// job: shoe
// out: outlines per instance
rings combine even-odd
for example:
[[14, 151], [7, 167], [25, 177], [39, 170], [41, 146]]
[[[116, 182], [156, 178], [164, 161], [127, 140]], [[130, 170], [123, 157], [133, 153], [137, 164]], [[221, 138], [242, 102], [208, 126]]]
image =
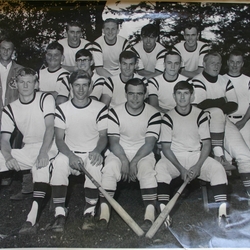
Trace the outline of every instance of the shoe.
[[31, 223], [32, 222], [26, 221], [22, 226], [20, 230], [19, 229], [19, 234], [36, 234], [37, 232], [38, 224], [36, 223], [33, 227]]
[[22, 193], [20, 190], [20, 192], [16, 194], [11, 196], [10, 199], [11, 200], [20, 201], [26, 199], [32, 198], [33, 196], [33, 192], [31, 193]]
[[145, 232], [147, 232], [151, 227], [153, 223], [149, 220], [147, 218], [145, 221], [144, 219], [144, 223], [141, 225], [141, 229]]
[[218, 219], [218, 223], [219, 229], [220, 227], [223, 231], [224, 230], [228, 228], [230, 224], [230, 220], [229, 216], [225, 215], [221, 215], [223, 216], [219, 216]]
[[64, 230], [66, 220], [66, 216], [62, 215], [58, 215], [55, 219], [55, 220], [51, 227], [51, 230], [54, 232], [62, 233]]
[[97, 229], [104, 230], [108, 228], [108, 223], [106, 219], [100, 219], [102, 220], [98, 220], [96, 226]]
[[94, 216], [93, 216], [89, 214], [85, 214], [84, 217], [84, 222], [82, 228], [82, 230], [94, 230], [96, 225], [95, 226]]
[[12, 180], [12, 178], [3, 178], [1, 181], [1, 185], [4, 186], [9, 186], [11, 184]]
[[165, 227], [167, 228], [172, 226], [173, 221], [171, 217], [170, 216], [169, 214], [164, 222]]
[[225, 158], [225, 156], [222, 156], [218, 157], [220, 156], [215, 156], [214, 159], [221, 163], [225, 169], [226, 173], [228, 171], [236, 170], [236, 167], [229, 163]]

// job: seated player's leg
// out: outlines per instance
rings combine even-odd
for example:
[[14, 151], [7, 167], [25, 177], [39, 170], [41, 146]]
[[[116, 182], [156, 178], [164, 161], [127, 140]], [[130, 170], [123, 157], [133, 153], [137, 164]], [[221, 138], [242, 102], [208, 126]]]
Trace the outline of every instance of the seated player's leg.
[[[118, 157], [116, 157], [113, 153], [109, 153], [106, 159], [105, 160], [105, 164], [103, 169], [102, 170], [102, 187], [108, 192], [111, 197], [115, 197], [114, 196], [117, 186], [117, 181], [118, 183], [121, 179], [121, 163]], [[107, 228], [110, 218], [110, 205], [104, 196], [100, 193], [100, 203], [101, 211], [100, 218], [98, 222], [98, 227], [99, 229], [103, 229]]]

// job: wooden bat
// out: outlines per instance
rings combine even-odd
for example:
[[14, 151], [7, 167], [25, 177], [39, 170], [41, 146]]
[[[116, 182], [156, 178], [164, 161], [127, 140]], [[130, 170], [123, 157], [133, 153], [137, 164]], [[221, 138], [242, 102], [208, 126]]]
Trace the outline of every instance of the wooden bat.
[[164, 222], [171, 211], [180, 195], [190, 180], [187, 178], [180, 188], [178, 190], [171, 200], [168, 203], [162, 211], [158, 217], [152, 225], [146, 234], [146, 237], [151, 239], [155, 234], [158, 230], [162, 224]]
[[80, 162], [79, 165], [81, 169], [92, 182], [99, 190], [104, 196], [108, 201], [110, 204], [114, 209], [128, 225], [138, 236], [143, 236], [144, 234], [144, 232], [139, 226], [131, 217], [122, 207], [119, 203], [106, 192], [101, 186], [91, 175], [84, 167]]

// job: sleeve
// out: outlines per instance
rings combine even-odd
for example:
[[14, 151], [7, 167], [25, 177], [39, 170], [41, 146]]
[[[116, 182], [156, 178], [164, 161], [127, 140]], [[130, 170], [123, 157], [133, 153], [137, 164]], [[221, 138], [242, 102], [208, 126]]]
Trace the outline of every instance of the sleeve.
[[[180, 49], [181, 43], [178, 43], [172, 47], [172, 49], [175, 53], [176, 52], [182, 57], [181, 51]], [[183, 58], [182, 58], [181, 63], [181, 68], [184, 68], [185, 67]]]
[[106, 81], [104, 77], [101, 77], [97, 79], [93, 84], [93, 89], [90, 95], [90, 97], [94, 97], [98, 99], [98, 100], [100, 99], [102, 94], [103, 94], [103, 89]]
[[226, 97], [228, 102], [233, 102], [238, 103], [238, 101], [235, 89], [231, 81], [229, 79], [226, 86]]
[[97, 40], [93, 43], [92, 47], [92, 51], [95, 67], [103, 67], [103, 58], [102, 49], [100, 45], [98, 44]]
[[103, 88], [103, 94], [105, 94], [111, 97], [113, 96], [114, 83], [113, 82], [111, 78], [109, 76], [109, 79], [108, 77], [104, 83]]
[[210, 138], [209, 121], [209, 113], [207, 112], [201, 111], [198, 117], [197, 122], [199, 133], [201, 140], [209, 139]]
[[211, 48], [211, 46], [207, 44], [203, 44], [200, 50], [199, 54], [199, 58], [198, 67], [202, 67], [203, 69], [203, 61], [205, 54], [207, 54]]
[[158, 81], [154, 78], [152, 78], [148, 80], [148, 93], [149, 97], [151, 95], [156, 95], [158, 97], [159, 86]]
[[109, 111], [108, 118], [108, 136], [113, 136], [120, 137], [120, 124], [119, 119], [117, 115], [117, 114], [114, 109], [112, 109]]
[[166, 52], [167, 54], [167, 49], [164, 48], [157, 54], [156, 61], [157, 59], [155, 69], [161, 72], [165, 71], [164, 70], [164, 59]]
[[[96, 122], [97, 122], [98, 131], [104, 130], [108, 128], [108, 109], [106, 105], [102, 105], [102, 107], [100, 111], [97, 116]], [[98, 103], [99, 105], [99, 102]]]
[[172, 141], [172, 134], [173, 126], [173, 122], [171, 118], [168, 114], [164, 114], [161, 125], [160, 136], [160, 137], [159, 141], [162, 142], [168, 142], [168, 143]]
[[14, 115], [12, 109], [10, 105], [6, 105], [8, 106], [5, 106], [2, 112], [1, 127], [1, 133], [7, 133], [11, 134], [14, 130], [16, 126]]
[[41, 96], [40, 101], [40, 106], [42, 111], [44, 115], [44, 118], [49, 115], [53, 115], [54, 117], [55, 113], [55, 100], [51, 94], [47, 93], [43, 93]]
[[152, 136], [156, 138], [157, 140], [159, 137], [160, 130], [161, 124], [161, 116], [160, 112], [154, 112], [152, 116], [150, 118], [148, 122], [147, 132], [146, 133], [146, 137], [152, 137]]
[[193, 104], [198, 104], [207, 99], [206, 90], [206, 88], [204, 84], [198, 79], [194, 79], [196, 78], [192, 79], [193, 86], [194, 88], [194, 92], [195, 98]]
[[70, 90], [69, 81], [69, 72], [64, 72], [62, 73], [58, 76], [58, 78], [56, 84], [56, 92], [57, 92], [59, 96], [63, 96], [68, 97], [69, 95]]
[[138, 59], [138, 64], [136, 70], [140, 70], [144, 69], [144, 66], [139, 53], [138, 52], [135, 48], [134, 45], [133, 48], [132, 46], [130, 50], [136, 54]]
[[56, 107], [55, 116], [55, 124], [54, 126], [58, 128], [60, 128], [64, 130], [66, 129], [66, 118], [62, 109], [61, 110], [61, 105], [60, 105]]

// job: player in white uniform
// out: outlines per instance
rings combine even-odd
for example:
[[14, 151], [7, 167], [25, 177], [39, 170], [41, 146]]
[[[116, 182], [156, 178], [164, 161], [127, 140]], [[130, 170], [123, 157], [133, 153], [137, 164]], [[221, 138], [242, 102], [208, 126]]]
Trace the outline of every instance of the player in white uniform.
[[233, 113], [228, 116], [229, 118], [236, 126], [240, 131], [245, 141], [249, 148], [250, 148], [250, 106], [249, 107], [250, 101], [250, 77], [246, 75], [241, 73], [241, 70], [244, 64], [243, 53], [235, 50], [230, 53], [227, 63], [228, 67], [228, 73], [224, 75], [229, 79], [230, 79], [234, 86], [238, 100], [238, 109]]
[[152, 24], [148, 24], [141, 29], [141, 41], [131, 47], [131, 50], [136, 53], [139, 59], [138, 66], [138, 74], [139, 74], [148, 78], [150, 78], [161, 74], [164, 70], [164, 58], [165, 54], [167, 51], [165, 47], [159, 43], [157, 41], [159, 34], [159, 30], [156, 26]]
[[45, 56], [48, 67], [40, 70], [39, 73], [39, 90], [43, 92], [47, 92], [51, 93], [54, 97], [56, 101], [56, 105], [58, 105], [68, 100], [69, 96], [70, 89], [68, 80], [69, 78], [69, 72], [61, 67], [61, 63], [63, 59], [63, 55], [64, 51], [63, 46], [57, 42], [52, 42], [47, 46], [46, 50], [46, 54]]
[[119, 31], [119, 24], [117, 19], [108, 18], [104, 21], [103, 26], [103, 35], [96, 39], [93, 45], [93, 50], [96, 54], [95, 60], [95, 64], [96, 70], [98, 74], [107, 77], [111, 77], [112, 75], [116, 75], [120, 73], [119, 62], [119, 56], [121, 52], [127, 49], [130, 45], [128, 40], [118, 35]]
[[[105, 148], [107, 143], [107, 122], [108, 108], [102, 103], [88, 97], [91, 91], [91, 77], [84, 71], [80, 70], [73, 73], [70, 77], [74, 98], [58, 106], [56, 110], [55, 125], [55, 134], [57, 146], [60, 152], [53, 163], [53, 171], [51, 179], [52, 193], [53, 201], [56, 208], [56, 220], [52, 226], [52, 230], [56, 232], [63, 232], [67, 213], [65, 206], [67, 187], [69, 183], [68, 178], [70, 174], [77, 175], [82, 174], [82, 166], [89, 172], [98, 183], [101, 183], [101, 171], [103, 159], [102, 152]], [[93, 230], [95, 227], [94, 219], [95, 209], [99, 194], [98, 190], [94, 184], [86, 176], [84, 186], [85, 200], [83, 230]], [[80, 167], [79, 163], [83, 164]]]
[[153, 78], [149, 79], [148, 84], [149, 99], [149, 103], [160, 111], [160, 112], [165, 113], [175, 107], [176, 103], [173, 97], [173, 89], [176, 83], [183, 80], [188, 78], [179, 74], [179, 72], [181, 65], [181, 56], [177, 52], [171, 51], [166, 53], [164, 60], [165, 70], [162, 74]]
[[125, 93], [125, 85], [127, 81], [133, 78], [141, 78], [145, 85], [147, 85], [147, 80], [146, 78], [135, 73], [135, 69], [137, 65], [137, 56], [134, 52], [130, 51], [123, 51], [119, 56], [119, 60], [120, 64], [119, 65], [121, 73], [115, 76], [114, 76], [107, 78], [103, 88], [103, 95], [101, 99], [101, 101], [105, 103], [107, 106], [112, 108], [127, 101]]
[[[155, 211], [157, 190], [157, 186], [154, 169], [155, 161], [154, 155], [152, 151], [154, 147], [160, 131], [161, 115], [155, 108], [148, 104], [144, 103], [144, 99], [146, 96], [146, 87], [142, 80], [137, 78], [133, 78], [128, 80], [125, 87], [127, 102], [117, 106], [109, 111], [108, 132], [110, 147], [110, 152], [105, 160], [105, 165], [102, 171], [102, 187], [109, 192], [110, 196], [114, 196], [118, 181], [123, 180], [135, 181], [138, 178], [140, 185], [141, 192], [146, 211], [145, 210], [143, 229], [147, 230], [152, 224], [155, 218]], [[101, 208], [101, 213], [100, 217], [99, 228], [106, 228], [110, 218], [110, 208], [105, 198], [101, 196], [100, 200]]]
[[[0, 171], [14, 170], [18, 171], [23, 170], [32, 170], [34, 186], [33, 199], [32, 208], [27, 218], [19, 233], [35, 233], [37, 228], [36, 222], [38, 213], [45, 196], [49, 181], [49, 159], [57, 153], [56, 147], [52, 150], [54, 130], [55, 101], [52, 95], [48, 93], [36, 92], [35, 90], [38, 86], [38, 81], [36, 72], [29, 68], [23, 68], [17, 73], [16, 84], [19, 94], [19, 99], [11, 103], [4, 108], [2, 118], [2, 125], [1, 132], [2, 136], [1, 143], [0, 166]], [[9, 139], [15, 127], [17, 127], [23, 135], [23, 139], [24, 145], [22, 149], [11, 149]]]
[[181, 74], [182, 74], [188, 77], [193, 77], [198, 74], [202, 72], [203, 68], [203, 59], [205, 54], [210, 50], [210, 46], [202, 41], [198, 41], [199, 37], [199, 32], [197, 27], [191, 24], [191, 25], [186, 26], [184, 30], [184, 37], [185, 41], [182, 41], [176, 44], [173, 48], [173, 50], [177, 51], [181, 56], [182, 57], [182, 61]]
[[66, 33], [67, 37], [59, 40], [58, 41], [64, 48], [64, 59], [62, 63], [63, 68], [71, 72], [78, 70], [75, 64], [75, 55], [77, 51], [84, 48], [85, 49], [92, 49], [92, 46], [90, 42], [82, 38], [81, 39], [82, 34], [82, 30], [81, 25], [78, 21], [72, 21], [67, 24], [66, 29]]
[[211, 116], [210, 125], [210, 130], [211, 134], [213, 151], [215, 158], [222, 163], [227, 171], [228, 164], [232, 166], [224, 160], [224, 148], [230, 156], [236, 160], [239, 172], [245, 188], [250, 198], [250, 151], [243, 138], [238, 128], [228, 119], [226, 115], [229, 115], [235, 111], [238, 107], [236, 94], [232, 82], [226, 77], [219, 74], [221, 66], [221, 56], [216, 52], [211, 52], [204, 56], [204, 72], [196, 76], [193, 80], [195, 91], [195, 98], [194, 102], [202, 109], [209, 111]]
[[226, 173], [223, 167], [220, 163], [209, 156], [211, 148], [208, 114], [196, 107], [191, 105], [191, 103], [194, 99], [193, 86], [187, 81], [179, 81], [174, 88], [174, 98], [176, 102], [176, 107], [164, 115], [161, 127], [160, 140], [162, 147], [162, 154], [161, 158], [156, 165], [155, 169], [157, 173], [156, 177], [158, 184], [158, 200], [160, 204], [160, 208], [162, 211], [167, 203], [168, 203], [170, 195], [170, 184], [171, 180], [179, 176], [185, 181], [188, 177], [191, 181], [197, 177], [210, 183], [214, 196], [215, 201], [219, 206], [219, 213], [218, 220], [219, 226], [223, 226], [224, 222], [228, 222], [227, 207], [227, 178]]

